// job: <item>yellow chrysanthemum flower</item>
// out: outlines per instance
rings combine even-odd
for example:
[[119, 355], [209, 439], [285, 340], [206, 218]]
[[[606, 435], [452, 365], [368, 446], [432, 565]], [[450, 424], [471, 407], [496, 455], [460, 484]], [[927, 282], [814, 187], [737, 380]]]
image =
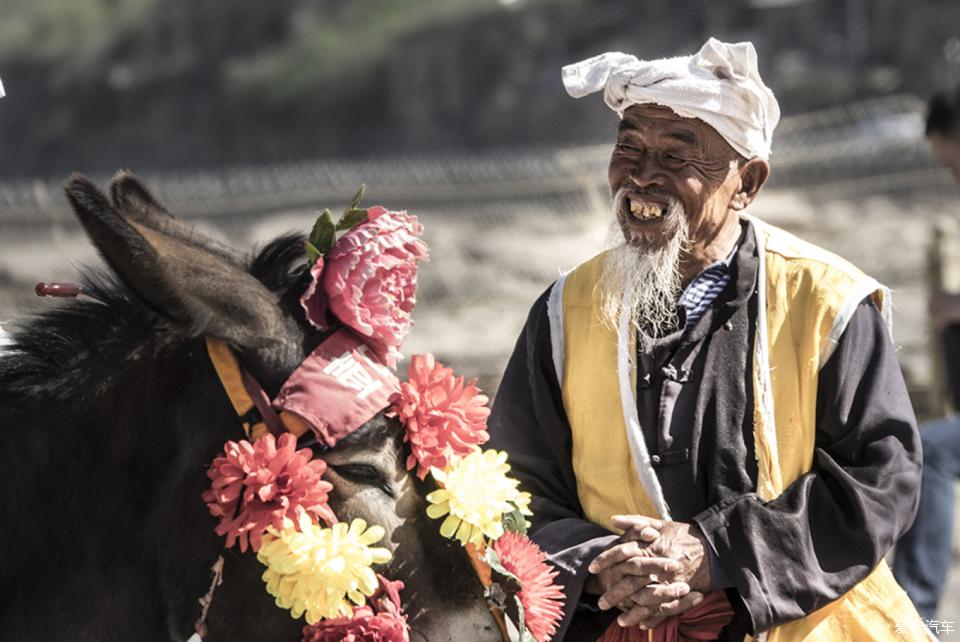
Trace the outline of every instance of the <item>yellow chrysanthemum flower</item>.
[[257, 558], [268, 567], [263, 576], [269, 593], [275, 597], [279, 607], [290, 609], [293, 617], [300, 618], [305, 612], [307, 622], [313, 624], [323, 618], [352, 615], [352, 603], [359, 606], [378, 589], [378, 581], [370, 565], [386, 563], [392, 557], [388, 549], [369, 546], [383, 538], [385, 531], [381, 526], [373, 526], [368, 529], [365, 520], [355, 519], [349, 526], [339, 522], [329, 529], [312, 524], [301, 532], [291, 527], [279, 532], [271, 528], [265, 536]]
[[471, 543], [482, 547], [485, 537], [494, 541], [503, 534], [502, 516], [517, 507], [525, 515], [531, 515], [529, 493], [518, 491], [519, 482], [507, 476], [510, 467], [507, 463], [507, 453], [494, 450], [482, 451], [478, 449], [456, 462], [445, 472], [433, 467], [432, 474], [441, 487], [427, 496], [428, 503], [427, 514], [434, 519], [447, 515], [439, 530], [444, 537], [457, 539], [463, 544]]

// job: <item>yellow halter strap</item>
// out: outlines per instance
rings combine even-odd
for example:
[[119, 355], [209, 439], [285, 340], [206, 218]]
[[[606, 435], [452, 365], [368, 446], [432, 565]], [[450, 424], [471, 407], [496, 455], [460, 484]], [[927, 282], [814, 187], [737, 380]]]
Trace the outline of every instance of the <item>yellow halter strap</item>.
[[[241, 420], [246, 437], [253, 442], [269, 432], [268, 426], [244, 383], [242, 368], [231, 348], [218, 340], [207, 338], [206, 343], [208, 354], [223, 387], [239, 419]], [[309, 429], [306, 423], [295, 414], [282, 410], [278, 415], [284, 429], [297, 437], [303, 436]]]

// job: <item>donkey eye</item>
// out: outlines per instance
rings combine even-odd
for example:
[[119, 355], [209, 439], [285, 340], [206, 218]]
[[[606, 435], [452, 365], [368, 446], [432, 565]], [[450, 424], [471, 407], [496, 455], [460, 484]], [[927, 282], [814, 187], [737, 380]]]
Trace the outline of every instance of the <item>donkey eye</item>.
[[382, 472], [375, 467], [367, 464], [360, 464], [352, 463], [348, 464], [328, 465], [338, 475], [353, 483], [370, 486], [375, 486], [389, 496], [393, 497], [394, 493], [392, 488], [387, 479]]

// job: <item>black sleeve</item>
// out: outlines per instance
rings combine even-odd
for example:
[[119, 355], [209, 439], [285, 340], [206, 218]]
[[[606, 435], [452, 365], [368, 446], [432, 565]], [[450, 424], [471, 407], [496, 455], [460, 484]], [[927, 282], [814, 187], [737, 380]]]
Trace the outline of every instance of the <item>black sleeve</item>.
[[694, 518], [717, 553], [719, 561], [736, 586], [735, 611], [740, 622], [751, 634], [802, 617], [833, 601], [866, 577], [913, 521], [917, 507], [921, 472], [921, 451], [915, 418], [889, 334], [876, 307], [868, 299], [859, 305], [828, 362], [821, 369], [818, 382], [816, 440], [812, 470], [792, 483], [780, 496], [766, 504], [751, 493], [714, 505]]
[[[548, 290], [534, 304], [508, 364], [497, 393], [489, 422], [490, 440], [487, 447], [508, 451], [512, 474], [520, 481], [521, 489], [531, 493], [533, 516], [530, 537], [548, 553], [551, 562], [558, 568], [566, 596], [565, 619], [554, 639], [561, 640], [579, 606], [579, 621], [574, 628], [588, 627], [598, 638], [614, 613], [596, 613], [580, 600], [589, 562], [617, 539], [616, 535], [584, 519], [577, 493], [571, 453], [571, 433], [553, 363], [547, 305]], [[571, 630], [568, 635], [582, 635]]]

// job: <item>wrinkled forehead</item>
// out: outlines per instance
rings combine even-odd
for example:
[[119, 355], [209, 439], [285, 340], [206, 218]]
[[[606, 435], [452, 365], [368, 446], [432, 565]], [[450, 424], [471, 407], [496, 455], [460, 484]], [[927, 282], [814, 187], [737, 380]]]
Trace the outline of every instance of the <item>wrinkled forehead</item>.
[[638, 134], [645, 137], [665, 139], [728, 157], [741, 157], [712, 126], [700, 119], [680, 116], [668, 107], [655, 104], [630, 105], [624, 112], [619, 127], [619, 131]]

